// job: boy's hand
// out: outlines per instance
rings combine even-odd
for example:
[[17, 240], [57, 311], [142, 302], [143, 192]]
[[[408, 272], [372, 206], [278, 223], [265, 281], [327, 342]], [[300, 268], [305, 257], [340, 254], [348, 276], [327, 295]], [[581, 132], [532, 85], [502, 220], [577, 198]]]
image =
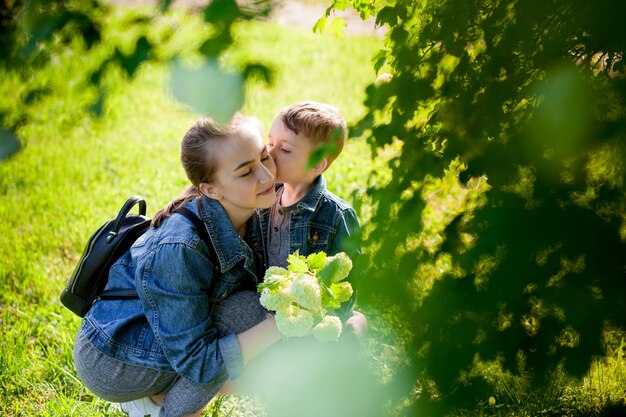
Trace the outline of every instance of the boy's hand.
[[361, 313], [357, 311], [354, 311], [352, 316], [346, 321], [346, 328], [353, 332], [357, 337], [360, 341], [364, 337], [367, 331], [368, 325], [367, 318]]

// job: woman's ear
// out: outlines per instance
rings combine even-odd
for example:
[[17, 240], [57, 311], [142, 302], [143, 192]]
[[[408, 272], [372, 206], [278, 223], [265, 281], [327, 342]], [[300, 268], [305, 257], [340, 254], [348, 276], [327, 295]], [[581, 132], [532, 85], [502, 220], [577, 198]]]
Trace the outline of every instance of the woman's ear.
[[221, 194], [218, 192], [217, 187], [211, 184], [205, 183], [200, 183], [199, 185], [199, 189], [202, 194], [209, 198], [211, 198], [217, 200], [221, 200], [222, 198]]

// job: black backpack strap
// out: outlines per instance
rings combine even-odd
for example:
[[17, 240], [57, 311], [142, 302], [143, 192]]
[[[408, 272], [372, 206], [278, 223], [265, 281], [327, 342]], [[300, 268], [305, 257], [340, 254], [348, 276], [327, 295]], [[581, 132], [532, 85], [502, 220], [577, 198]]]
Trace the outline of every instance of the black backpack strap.
[[98, 297], [99, 299], [106, 300], [122, 300], [137, 299], [139, 298], [137, 292], [133, 289], [111, 289], [102, 292]]
[[[184, 216], [193, 223], [201, 237], [207, 246], [209, 251], [211, 261], [215, 270], [219, 269], [219, 260], [205, 225], [203, 221], [194, 213], [185, 207], [181, 207], [174, 211], [177, 212]], [[137, 292], [133, 289], [111, 289], [102, 292], [98, 298], [104, 300], [114, 300], [135, 299], [139, 298]], [[145, 215], [145, 201], [142, 211]]]
[[115, 220], [107, 237], [107, 243], [111, 242], [115, 237], [117, 235], [124, 220], [133, 207], [137, 204], [139, 205], [139, 215], [145, 216], [146, 212], [146, 201], [141, 197], [136, 195], [129, 198], [125, 203], [118, 214]]

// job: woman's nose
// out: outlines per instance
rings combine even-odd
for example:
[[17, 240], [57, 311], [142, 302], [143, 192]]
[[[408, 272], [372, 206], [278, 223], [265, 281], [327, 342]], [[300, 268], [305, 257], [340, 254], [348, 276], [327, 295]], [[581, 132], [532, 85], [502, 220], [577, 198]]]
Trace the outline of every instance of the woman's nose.
[[269, 169], [275, 167], [273, 163], [270, 168], [269, 168], [264, 165], [260, 165], [261, 167], [261, 171], [259, 175], [259, 182], [263, 184], [268, 183], [273, 181], [275, 177], [275, 170]]

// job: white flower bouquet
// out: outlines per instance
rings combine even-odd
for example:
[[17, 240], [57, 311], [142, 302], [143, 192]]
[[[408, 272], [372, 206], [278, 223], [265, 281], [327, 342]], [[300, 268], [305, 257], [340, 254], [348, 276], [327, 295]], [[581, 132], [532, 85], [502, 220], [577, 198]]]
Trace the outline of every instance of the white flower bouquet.
[[342, 331], [341, 319], [332, 313], [344, 302], [349, 300], [353, 293], [352, 285], [345, 280], [352, 267], [351, 259], [343, 252], [331, 257], [322, 252], [303, 257], [297, 252], [288, 256], [288, 268], [271, 267], [266, 271], [264, 281], [256, 288], [260, 294], [260, 302], [265, 308], [276, 312], [276, 323], [279, 331], [286, 337], [301, 337], [311, 333], [320, 341], [337, 341]]

